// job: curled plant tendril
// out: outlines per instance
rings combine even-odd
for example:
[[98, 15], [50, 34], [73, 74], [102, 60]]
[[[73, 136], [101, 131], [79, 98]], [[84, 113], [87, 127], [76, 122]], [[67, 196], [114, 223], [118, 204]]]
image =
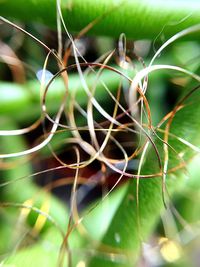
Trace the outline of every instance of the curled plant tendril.
[[[71, 266], [71, 249], [68, 242], [69, 236], [76, 228], [83, 232], [88, 238], [93, 239], [81, 223], [84, 219], [99, 203], [95, 204], [83, 217], [78, 211], [77, 197], [79, 190], [78, 185], [97, 184], [108, 177], [110, 172], [118, 175], [114, 183], [104, 194], [100, 202], [106, 201], [109, 195], [124, 178], [136, 179], [136, 197], [138, 216], [138, 227], [140, 231], [139, 196], [139, 185], [140, 179], [161, 178], [162, 182], [163, 201], [165, 205], [166, 182], [167, 174], [185, 168], [186, 163], [169, 142], [169, 137], [173, 138], [196, 152], [200, 152], [200, 149], [181, 137], [170, 132], [170, 127], [177, 112], [188, 106], [184, 102], [195, 92], [199, 90], [199, 86], [194, 88], [180, 100], [176, 106], [156, 125], [152, 124], [151, 109], [146, 94], [149, 85], [148, 80], [150, 73], [162, 70], [168, 70], [183, 73], [200, 83], [200, 77], [196, 74], [178, 66], [164, 64], [154, 65], [154, 62], [160, 53], [170, 44], [182, 36], [200, 30], [200, 25], [192, 27], [181, 32], [171, 38], [159, 48], [147, 67], [140, 57], [136, 58], [142, 66], [142, 70], [137, 70], [136, 74], [124, 74], [123, 69], [126, 63], [131, 64], [131, 70], [135, 69], [131, 58], [126, 55], [126, 40], [124, 35], [120, 36], [118, 47], [118, 55], [117, 62], [121, 68], [111, 66], [109, 63], [113, 57], [117, 57], [115, 49], [104, 55], [95, 62], [87, 62], [76, 47], [76, 43], [68, 31], [61, 14], [59, 1], [57, 1], [57, 19], [59, 44], [58, 53], [48, 47], [35, 37], [18, 26], [1, 17], [0, 20], [14, 27], [30, 37], [47, 50], [48, 53], [45, 60], [42, 72], [40, 93], [41, 109], [41, 116], [31, 126], [15, 130], [0, 130], [0, 136], [19, 136], [29, 133], [42, 125], [43, 129], [42, 141], [30, 148], [19, 152], [1, 153], [0, 159], [17, 158], [23, 156], [33, 157], [48, 145], [51, 155], [59, 165], [59, 166], [40, 171], [27, 176], [1, 183], [0, 187], [4, 187], [25, 179], [60, 170], [74, 170], [76, 175], [61, 179], [46, 186], [43, 190], [50, 191], [55, 187], [72, 184], [70, 212], [66, 233], [62, 232], [63, 240], [60, 249], [58, 263], [61, 267], [66, 249], [68, 256], [68, 266]], [[53, 81], [60, 77], [64, 80], [64, 92], [58, 109], [55, 114], [49, 114], [47, 105], [49, 89], [53, 86]], [[76, 155], [75, 161], [69, 163], [67, 159], [62, 158], [50, 142], [61, 133], [69, 133], [68, 137], [60, 141], [59, 145], [67, 148], [73, 148]], [[142, 174], [142, 168], [144, 163], [147, 158], [150, 144], [156, 156], [158, 169], [158, 173]], [[73, 69], [77, 71], [85, 100], [86, 106], [79, 105], [78, 94], [75, 87], [72, 94], [70, 90], [70, 73]], [[43, 216], [58, 227], [52, 217], [33, 206], [17, 203], [2, 203], [1, 207], [13, 207], [30, 209]], [[94, 181], [90, 180], [91, 175], [87, 178], [81, 175], [81, 171], [92, 165], [97, 160], [102, 169], [96, 171], [101, 179]], [[119, 78], [119, 84], [114, 94], [102, 79], [105, 71], [115, 74]], [[45, 77], [49, 59], [52, 55], [56, 60], [59, 70], [46, 84]], [[103, 93], [107, 94], [108, 100], [112, 107], [110, 113], [97, 96], [99, 84]], [[69, 43], [62, 60], [62, 47], [61, 24], [62, 24], [69, 38]], [[175, 154], [180, 163], [172, 168], [168, 168], [169, 154], [169, 149]], [[123, 80], [129, 83], [127, 104], [123, 99], [122, 84]], [[102, 244], [98, 250], [109, 256], [110, 251], [121, 252], [111, 247]], [[87, 125], [78, 126], [76, 115], [77, 111]], [[134, 135], [134, 140], [129, 141], [119, 139], [125, 134]], [[75, 64], [67, 65], [72, 48], [75, 60]], [[94, 25], [90, 24], [78, 35], [77, 39]], [[93, 86], [89, 86], [87, 82], [91, 74], [94, 78]], [[133, 167], [128, 168], [134, 161], [138, 161], [136, 171]], [[162, 153], [157, 146], [158, 141], [163, 143]], [[111, 153], [112, 149], [118, 152], [116, 156]], [[162, 133], [164, 137], [160, 137], [157, 133]], [[144, 116], [147, 121], [144, 123]], [[88, 134], [84, 138], [84, 133]]]

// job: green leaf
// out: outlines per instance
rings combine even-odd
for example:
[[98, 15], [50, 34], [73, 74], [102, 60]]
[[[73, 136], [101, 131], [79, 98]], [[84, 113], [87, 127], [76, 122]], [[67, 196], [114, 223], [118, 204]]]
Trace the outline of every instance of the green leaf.
[[[61, 3], [61, 8], [66, 25], [69, 30], [78, 32], [91, 22], [95, 21], [95, 22], [90, 32], [94, 35], [105, 35], [119, 38], [120, 33], [125, 33], [128, 38], [141, 39], [156, 39], [161, 33], [166, 37], [172, 36], [180, 30], [200, 22], [199, 15], [200, 2], [195, 0], [191, 1], [183, 0], [170, 0], [166, 1], [158, 0], [101, 0], [102, 1], [94, 0], [62, 0]], [[35, 22], [37, 21], [49, 26], [56, 28], [56, 0], [42, 0], [38, 1], [34, 0], [26, 1], [22, 0], [18, 0], [18, 4], [13, 0], [5, 0], [0, 2], [1, 15], [7, 17], [17, 19], [26, 22]]]

